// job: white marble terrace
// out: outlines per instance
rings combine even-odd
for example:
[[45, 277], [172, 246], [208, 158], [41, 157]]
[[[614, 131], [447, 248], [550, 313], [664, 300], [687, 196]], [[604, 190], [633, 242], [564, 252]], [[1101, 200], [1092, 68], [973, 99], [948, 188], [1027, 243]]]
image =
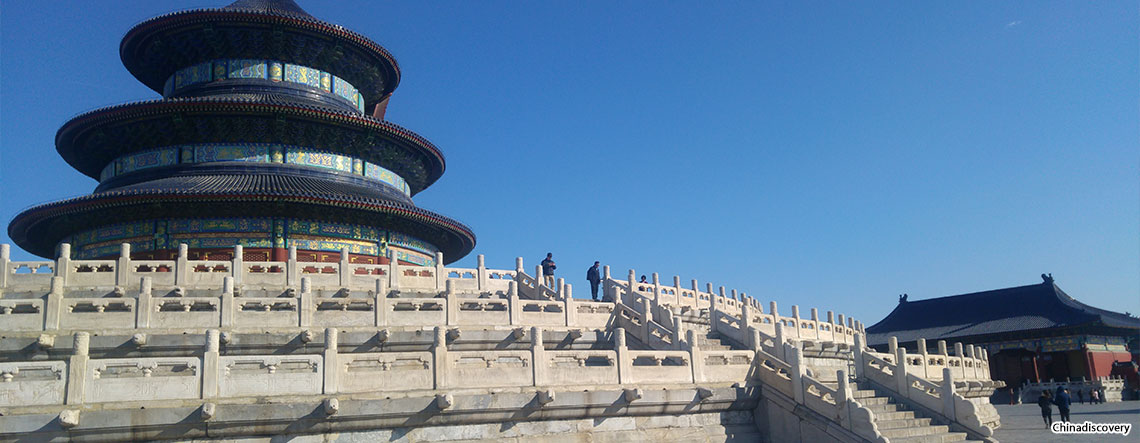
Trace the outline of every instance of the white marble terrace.
[[[823, 319], [814, 307], [805, 318], [796, 305], [788, 315], [734, 290], [700, 288], [695, 280], [683, 288], [677, 276], [668, 286], [654, 274], [650, 284], [613, 279], [605, 269], [604, 302], [573, 299], [569, 283], [549, 289], [523, 270], [521, 257], [513, 270], [486, 269], [481, 255], [476, 268], [435, 267], [353, 264], [345, 251], [339, 264], [297, 262], [294, 250], [286, 262], [243, 262], [240, 245], [231, 261], [189, 261], [184, 244], [176, 261], [131, 260], [127, 244], [117, 260], [71, 260], [67, 244], [56, 261], [11, 262], [9, 245], [0, 246], [0, 334], [24, 342], [0, 350], [0, 406], [10, 413], [56, 411], [62, 427], [74, 426], [83, 405], [160, 405], [168, 401], [202, 403], [203, 420], [211, 419], [214, 403], [269, 396], [298, 396], [327, 403], [340, 395], [374, 392], [435, 396], [438, 408], [447, 408], [450, 392], [496, 388], [534, 388], [540, 405], [553, 400], [555, 391], [609, 386], [624, 391], [627, 402], [637, 401], [646, 385], [695, 389], [701, 399], [714, 395], [712, 388], [764, 384], [869, 441], [886, 441], [875, 429], [872, 412], [851, 395], [850, 366], [856, 378], [872, 380], [986, 437], [999, 422], [981, 400], [993, 389], [985, 351], [956, 343], [953, 355], [941, 341], [936, 353], [910, 354], [894, 345], [889, 356], [866, 349], [862, 323], [828, 311]], [[733, 349], [701, 349], [696, 336], [712, 329], [733, 344]]]

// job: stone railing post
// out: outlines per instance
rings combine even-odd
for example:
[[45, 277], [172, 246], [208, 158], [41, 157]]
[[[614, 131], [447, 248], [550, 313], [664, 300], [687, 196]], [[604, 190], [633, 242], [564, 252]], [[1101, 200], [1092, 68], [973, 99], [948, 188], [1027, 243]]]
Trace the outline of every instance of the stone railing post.
[[818, 340], [822, 340], [819, 328], [819, 322], [818, 309], [813, 307], [814, 308], [810, 308], [810, 320], [812, 321], [814, 334], [814, 338]]
[[965, 355], [970, 364], [970, 368], [963, 367], [964, 372], [963, 377], [964, 380], [978, 380], [977, 373], [977, 363], [975, 359], [975, 350], [973, 345], [968, 344], [964, 346]]
[[763, 339], [760, 331], [754, 327], [749, 330], [749, 341], [748, 345], [750, 350], [754, 351], [763, 349]]
[[[741, 313], [741, 317], [740, 328], [742, 333], [746, 333], [752, 326], [753, 321], [752, 318], [752, 309], [748, 304], [744, 303], [740, 305]], [[745, 339], [741, 341], [747, 342], [747, 337], [742, 337]]]
[[706, 381], [704, 371], [705, 359], [698, 343], [695, 329], [687, 331], [687, 341], [684, 346], [689, 351], [692, 370], [692, 376], [695, 383], [701, 383]]
[[524, 262], [522, 257], [516, 257], [515, 263], [515, 267], [516, 275], [524, 272]]
[[445, 309], [446, 325], [459, 325], [459, 321], [458, 317], [460, 313], [460, 301], [458, 296], [454, 290], [454, 282], [448, 279], [445, 283], [445, 288], [443, 294], [445, 298]]
[[649, 298], [642, 298], [641, 300], [643, 308], [642, 323], [642, 330], [639, 337], [644, 345], [651, 346], [650, 342], [651, 332], [651, 324], [654, 320], [653, 311], [653, 300]]
[[659, 274], [655, 272], [652, 274], [653, 294], [653, 298], [655, 303], [660, 303], [661, 289]]
[[694, 308], [698, 310], [701, 306], [700, 297], [700, 292], [698, 282], [696, 279], [691, 279], [691, 288], [693, 292]]
[[187, 284], [189, 278], [188, 249], [188, 245], [182, 243], [178, 245], [178, 254], [175, 261], [174, 278], [175, 276], [175, 286], [183, 286]]
[[[534, 278], [535, 284], [535, 297], [540, 299], [543, 293], [541, 289], [545, 284], [545, 277], [543, 274], [542, 265], [536, 265]], [[554, 290], [554, 288], [550, 288], [548, 289]]]
[[149, 328], [151, 316], [154, 309], [152, 295], [152, 282], [151, 277], [142, 277], [140, 280], [140, 289], [138, 294], [136, 310], [136, 327], [141, 328]]
[[566, 297], [566, 287], [565, 289], [566, 284], [564, 278], [558, 277], [556, 283], [556, 295], [555, 299], [564, 298]]
[[937, 342], [938, 350], [938, 354], [944, 357], [944, 363], [948, 355], [947, 344], [945, 340], [938, 340]]
[[988, 350], [984, 349], [981, 349], [983, 361], [984, 361], [984, 380], [991, 380], [991, 374], [988, 355]]
[[398, 292], [400, 288], [400, 271], [398, 261], [398, 253], [393, 249], [388, 249], [388, 256], [389, 261], [388, 268], [388, 287], [390, 291]]
[[848, 411], [850, 401], [853, 397], [853, 393], [850, 384], [850, 380], [846, 370], [840, 369], [836, 371], [837, 377], [836, 402], [837, 412], [841, 426], [848, 429], [851, 427], [850, 420], [849, 409]]
[[307, 327], [312, 325], [313, 318], [316, 308], [314, 298], [311, 287], [311, 277], [301, 277], [300, 284], [301, 289], [299, 297], [299, 327]]
[[72, 405], [82, 404], [84, 401], [85, 387], [87, 382], [87, 368], [89, 360], [89, 352], [90, 334], [87, 332], [76, 332], [74, 335], [73, 355], [69, 357], [66, 390], [65, 404]]
[[932, 378], [928, 371], [928, 357], [926, 341], [924, 338], [917, 338], [917, 354], [919, 354], [922, 360], [921, 365], [921, 373], [923, 378], [930, 379]]
[[899, 394], [908, 398], [910, 397], [908, 375], [907, 350], [903, 347], [897, 348], [895, 368], [894, 373], [896, 384], [896, 389]]
[[202, 387], [201, 398], [205, 399], [209, 399], [217, 397], [219, 392], [219, 383], [222, 372], [220, 365], [220, 331], [216, 329], [208, 329], [206, 332], [206, 341], [203, 355], [202, 368]]
[[128, 280], [129, 270], [131, 266], [131, 261], [130, 257], [131, 251], [131, 243], [120, 243], [120, 254], [116, 261], [115, 272], [115, 287], [124, 287], [128, 285]]
[[683, 303], [683, 298], [681, 290], [680, 281], [681, 281], [679, 276], [674, 276], [673, 281], [673, 290], [677, 305], [682, 306], [690, 303]]
[[239, 244], [234, 246], [233, 256], [231, 260], [231, 275], [234, 278], [235, 284], [240, 286], [244, 281], [244, 277], [248, 270], [244, 266], [244, 250], [243, 246]]
[[447, 271], [444, 265], [444, 257], [442, 252], [437, 252], [435, 256], [435, 287], [437, 292], [444, 290], [445, 282], [449, 280]]
[[572, 285], [567, 283], [564, 287], [565, 292], [563, 301], [564, 305], [565, 326], [575, 326], [578, 322], [577, 302], [573, 299], [572, 290]]
[[521, 320], [522, 306], [518, 291], [518, 283], [513, 281], [508, 283], [508, 303], [509, 319], [510, 325], [521, 325]]
[[948, 366], [943, 369], [943, 379], [941, 385], [940, 397], [942, 400], [942, 414], [952, 421], [956, 422], [957, 420], [954, 401], [955, 391], [953, 371]]
[[[54, 275], [62, 278], [64, 283], [70, 280], [70, 275], [73, 270], [71, 264], [71, 244], [62, 242], [59, 246], [57, 259], [55, 265]], [[6, 279], [11, 272], [9, 257], [5, 254], [0, 260], [4, 265], [4, 276], [0, 278]], [[7, 286], [6, 282], [3, 287]], [[9, 245], [5, 244], [5, 248]]]
[[888, 353], [893, 356], [897, 354], [898, 344], [897, 337], [893, 336], [888, 338]]
[[966, 373], [965, 368], [965, 361], [964, 357], [963, 344], [959, 342], [954, 343], [955, 357], [958, 363], [957, 366], [958, 372], [962, 378], [965, 378]]
[[829, 326], [830, 340], [834, 342], [835, 340], [834, 312], [829, 310], [825, 312], [827, 314], [826, 318], [826, 322]]
[[542, 334], [543, 330], [539, 327], [531, 327], [531, 344], [532, 358], [533, 378], [534, 386], [544, 386], [548, 384], [547, 375], [547, 370], [548, 364], [546, 358], [543, 338]]
[[776, 341], [774, 344], [774, 351], [776, 351], [779, 358], [786, 361], [788, 357], [785, 352], [785, 345], [787, 344], [785, 336], [784, 325], [781, 321], [776, 321], [774, 324]]
[[617, 355], [617, 364], [619, 384], [625, 384], [629, 382], [632, 370], [632, 360], [629, 355], [626, 340], [626, 332], [624, 328], [615, 328], [613, 331], [614, 349]]
[[351, 280], [353, 273], [351, 269], [350, 256], [349, 248], [345, 247], [340, 250], [338, 275], [339, 279], [339, 286], [342, 288], [349, 288], [351, 284]]
[[437, 325], [434, 330], [432, 350], [433, 358], [434, 385], [435, 389], [443, 389], [448, 387], [448, 379], [447, 375], [450, 364], [448, 354], [446, 339], [446, 329]]
[[387, 292], [384, 284], [385, 280], [382, 278], [376, 278], [375, 283], [374, 299], [375, 319], [375, 326], [388, 326], [388, 315], [390, 308], [388, 301]]
[[854, 344], [852, 348], [856, 379], [862, 379], [864, 376], [864, 344], [861, 336], [855, 336], [854, 340]]
[[[6, 243], [0, 245], [0, 289], [7, 287], [9, 276], [12, 271], [11, 267], [10, 252], [10, 245]], [[60, 275], [60, 262], [64, 260], [62, 254], [55, 264], [54, 275], [59, 276]], [[64, 246], [69, 253], [70, 249], [70, 245], [66, 243], [62, 243], [60, 246], [60, 252], [64, 251]]]
[[338, 350], [339, 336], [337, 328], [326, 328], [325, 333], [325, 347], [323, 353], [323, 367], [324, 371], [323, 384], [323, 394], [333, 394], [339, 392], [339, 372], [340, 368]]
[[684, 322], [680, 317], [673, 317], [673, 348], [677, 350], [683, 350], [685, 346], [684, 340], [686, 339], [687, 335], [683, 326]]
[[485, 266], [485, 258], [483, 254], [479, 254], [477, 257], [477, 270], [476, 268], [477, 289], [480, 293], [484, 291], [488, 290], [489, 286], [487, 270]]
[[225, 328], [229, 328], [235, 326], [236, 306], [234, 280], [232, 276], [227, 276], [223, 278], [223, 291], [221, 296], [219, 309], [220, 313], [220, 327]]
[[790, 358], [788, 363], [792, 366], [792, 370], [790, 374], [792, 383], [792, 388], [796, 404], [804, 404], [804, 387], [803, 378], [806, 374], [806, 367], [803, 360], [803, 350], [798, 346], [793, 346], [784, 344], [785, 354], [789, 354]]
[[716, 301], [716, 296], [713, 292], [713, 285], [710, 283], [706, 283], [706, 288], [709, 299], [709, 313], [710, 329], [715, 331], [717, 322], [718, 309]]
[[801, 325], [801, 319], [798, 305], [792, 305], [792, 319], [794, 322], [794, 330], [796, 338], [803, 338], [802, 330]]
[[64, 307], [63, 298], [63, 294], [65, 283], [64, 277], [56, 276], [52, 276], [50, 284], [50, 290], [46, 297], [45, 305], [44, 330], [56, 330], [60, 328], [60, 323], [62, 314]]
[[635, 272], [632, 268], [628, 272], [628, 290], [629, 300], [622, 300], [623, 303], [635, 303], [634, 294], [638, 293], [637, 281]]
[[297, 257], [297, 250], [296, 246], [289, 246], [286, 267], [286, 271], [287, 285], [290, 287], [294, 287], [299, 284], [300, 278], [300, 270]]

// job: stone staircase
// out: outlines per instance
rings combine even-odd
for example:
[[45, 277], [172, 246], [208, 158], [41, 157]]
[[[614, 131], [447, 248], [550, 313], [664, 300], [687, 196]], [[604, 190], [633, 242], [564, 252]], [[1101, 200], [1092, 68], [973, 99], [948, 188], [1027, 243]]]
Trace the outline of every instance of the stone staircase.
[[892, 397], [878, 393], [865, 382], [855, 384], [859, 388], [853, 391], [853, 398], [874, 413], [874, 420], [880, 433], [892, 443], [924, 443], [967, 442], [967, 434], [963, 432], [951, 432], [948, 426], [932, 424], [932, 420], [900, 403], [896, 403]]
[[711, 330], [709, 323], [707, 310], [698, 315], [691, 315], [678, 316], [684, 323], [684, 328], [697, 331], [697, 344], [700, 349], [715, 351], [728, 350], [740, 350], [747, 349], [740, 345], [724, 337], [718, 332]]

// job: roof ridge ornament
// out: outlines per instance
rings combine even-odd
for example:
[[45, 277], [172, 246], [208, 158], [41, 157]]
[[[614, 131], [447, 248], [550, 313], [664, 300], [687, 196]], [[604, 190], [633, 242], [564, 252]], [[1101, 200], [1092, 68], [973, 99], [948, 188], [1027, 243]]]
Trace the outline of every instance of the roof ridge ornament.
[[1054, 283], [1054, 279], [1051, 273], [1046, 274], [1044, 273], [1040, 275], [1043, 280], [1043, 284], [1050, 284]]

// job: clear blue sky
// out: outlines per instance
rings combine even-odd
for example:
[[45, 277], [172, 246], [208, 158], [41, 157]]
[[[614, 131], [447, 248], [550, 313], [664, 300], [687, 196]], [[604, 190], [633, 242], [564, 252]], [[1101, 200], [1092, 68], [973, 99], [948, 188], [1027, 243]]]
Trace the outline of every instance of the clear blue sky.
[[[445, 152], [449, 166], [441, 181], [415, 198], [418, 205], [454, 217], [473, 228], [490, 267], [510, 268], [520, 254], [530, 269], [550, 250], [580, 297], [586, 290], [583, 272], [597, 258], [619, 274], [657, 272], [737, 288], [766, 302], [836, 310], [872, 324], [894, 309], [897, 294], [908, 292], [912, 300], [1040, 282], [1039, 274], [1050, 271], [1069, 294], [1093, 306], [1140, 313], [1140, 86], [1137, 2], [710, 2], [558, 1], [400, 2], [299, 0], [300, 5], [319, 18], [359, 31], [389, 49], [402, 65], [403, 79], [389, 106], [388, 118], [429, 138]], [[68, 167], [54, 151], [54, 131], [71, 116], [97, 107], [157, 97], [128, 74], [117, 57], [120, 38], [136, 22], [174, 10], [225, 5], [226, 0], [49, 1], [5, 0], [0, 7], [0, 148], [0, 216], [5, 224], [26, 206], [91, 192], [96, 183]], [[458, 264], [474, 266], [474, 253]]]

